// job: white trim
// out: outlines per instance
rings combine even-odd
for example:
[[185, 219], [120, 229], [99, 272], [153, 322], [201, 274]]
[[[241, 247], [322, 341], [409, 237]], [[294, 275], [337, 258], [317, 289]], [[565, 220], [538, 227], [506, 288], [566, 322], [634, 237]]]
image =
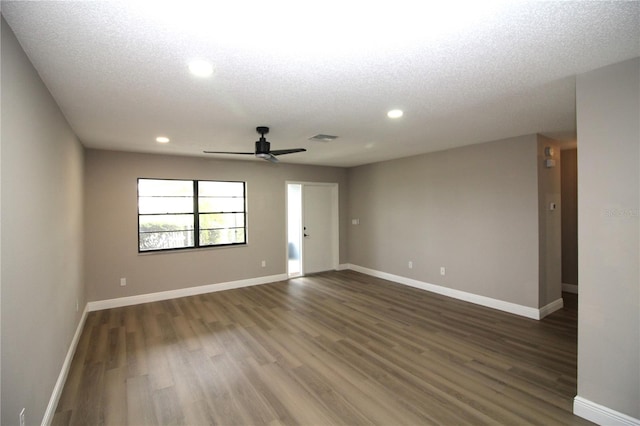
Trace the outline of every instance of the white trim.
[[562, 283], [562, 291], [565, 292], [576, 294], [578, 294], [578, 286], [579, 285]]
[[86, 305], [79, 322], [63, 363], [62, 367], [52, 393], [41, 424], [44, 426], [50, 425], [52, 421], [68, 375], [72, 360], [76, 350], [88, 313], [88, 305]]
[[113, 308], [140, 304], [177, 298], [221, 291], [282, 281], [289, 279], [286, 273], [276, 275], [259, 277], [235, 281], [206, 285], [139, 295], [118, 298], [99, 301], [89, 302], [87, 306], [89, 312], [94, 311]]
[[635, 418], [620, 412], [614, 410], [586, 399], [579, 396], [574, 397], [573, 413], [578, 416], [586, 419], [600, 425], [611, 425], [640, 426], [640, 419]]
[[[562, 308], [562, 299], [555, 301], [541, 309], [538, 309], [487, 297], [428, 283], [392, 274], [374, 270], [356, 265], [348, 264], [349, 269], [369, 275], [435, 293], [476, 304], [529, 318], [538, 320], [542, 318], [541, 314], [543, 309], [554, 309], [559, 302]], [[553, 312], [552, 310], [546, 314]]]
[[339, 271], [347, 270], [350, 269], [350, 265], [348, 264], [339, 264], [336, 270]]
[[558, 310], [563, 308], [563, 300], [564, 299], [560, 298], [552, 302], [539, 309], [539, 318], [537, 319], [541, 319], [554, 312]]

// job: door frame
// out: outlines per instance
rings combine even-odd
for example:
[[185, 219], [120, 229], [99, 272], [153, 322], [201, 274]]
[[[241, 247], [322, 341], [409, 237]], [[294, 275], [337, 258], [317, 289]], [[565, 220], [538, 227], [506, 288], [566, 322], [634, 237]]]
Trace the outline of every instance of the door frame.
[[[336, 182], [321, 182], [299, 181], [291, 181], [287, 180], [285, 183], [285, 230], [286, 234], [285, 243], [285, 259], [289, 259], [288, 230], [288, 205], [289, 201], [288, 192], [288, 185], [293, 184], [301, 185], [302, 209], [301, 227], [304, 228], [305, 219], [304, 204], [305, 190], [305, 186], [322, 186], [331, 188], [331, 231], [332, 269], [337, 270], [339, 265], [339, 184]], [[301, 271], [300, 276], [304, 276], [306, 271], [304, 265], [304, 241], [302, 244], [300, 256], [301, 261], [300, 264]], [[287, 262], [287, 274], [289, 274], [289, 268]], [[300, 233], [303, 234], [303, 228]]]

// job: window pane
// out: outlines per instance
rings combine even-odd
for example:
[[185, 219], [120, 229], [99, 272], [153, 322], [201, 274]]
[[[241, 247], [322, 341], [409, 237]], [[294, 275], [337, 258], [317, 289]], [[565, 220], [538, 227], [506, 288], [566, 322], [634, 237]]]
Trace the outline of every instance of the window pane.
[[153, 197], [140, 196], [138, 205], [139, 207], [139, 214], [147, 214], [154, 213], [158, 214], [167, 213], [193, 213], [193, 197], [161, 197], [157, 196]]
[[245, 235], [244, 228], [238, 228], [236, 229], [205, 230], [200, 232], [200, 245], [204, 246], [209, 245], [231, 244], [238, 243], [245, 243]]
[[138, 196], [187, 196], [194, 197], [193, 188], [193, 181], [173, 180], [145, 179], [138, 179]]
[[201, 230], [213, 229], [228, 228], [244, 227], [244, 214], [240, 213], [236, 214], [231, 214], [227, 213], [225, 214], [201, 214], [199, 224]]
[[244, 182], [231, 182], [209, 181], [199, 181], [199, 188], [198, 192], [200, 197], [206, 196], [211, 197], [211, 196], [218, 197], [244, 197]]
[[139, 233], [148, 232], [171, 231], [186, 230], [194, 230], [194, 222], [193, 215], [139, 215]]
[[204, 197], [199, 197], [199, 208], [200, 212], [244, 212], [244, 198], [236, 198]]
[[194, 247], [194, 230], [188, 231], [161, 232], [145, 233], [139, 233], [139, 250], [142, 251], [155, 250], [170, 249], [190, 247]]

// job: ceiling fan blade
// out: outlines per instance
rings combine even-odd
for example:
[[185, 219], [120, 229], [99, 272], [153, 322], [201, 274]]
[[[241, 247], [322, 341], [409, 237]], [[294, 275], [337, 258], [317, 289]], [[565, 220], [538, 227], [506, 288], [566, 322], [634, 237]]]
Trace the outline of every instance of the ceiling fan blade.
[[204, 153], [211, 154], [230, 154], [249, 155], [253, 155], [256, 153], [252, 152], [227, 152], [209, 151], [203, 151]]
[[275, 163], [279, 162], [277, 158], [273, 155], [270, 153], [257, 153], [254, 155], [258, 158], [260, 158], [270, 162]]
[[271, 154], [276, 155], [281, 155], [295, 153], [301, 152], [305, 152], [307, 150], [303, 148], [298, 148], [296, 149], [289, 149], [277, 150], [273, 150], [272, 149]]

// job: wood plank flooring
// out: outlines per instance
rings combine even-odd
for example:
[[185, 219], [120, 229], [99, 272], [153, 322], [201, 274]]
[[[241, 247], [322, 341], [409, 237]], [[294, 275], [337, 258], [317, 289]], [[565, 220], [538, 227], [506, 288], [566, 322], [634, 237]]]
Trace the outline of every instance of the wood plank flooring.
[[565, 299], [566, 307], [541, 321], [530, 320], [348, 271], [324, 273], [277, 283], [89, 313], [54, 419], [54, 425], [167, 425], [178, 424], [201, 425], [361, 425], [492, 424], [519, 425], [590, 424], [572, 414], [572, 400], [576, 393], [576, 359], [577, 311], [575, 298]]

